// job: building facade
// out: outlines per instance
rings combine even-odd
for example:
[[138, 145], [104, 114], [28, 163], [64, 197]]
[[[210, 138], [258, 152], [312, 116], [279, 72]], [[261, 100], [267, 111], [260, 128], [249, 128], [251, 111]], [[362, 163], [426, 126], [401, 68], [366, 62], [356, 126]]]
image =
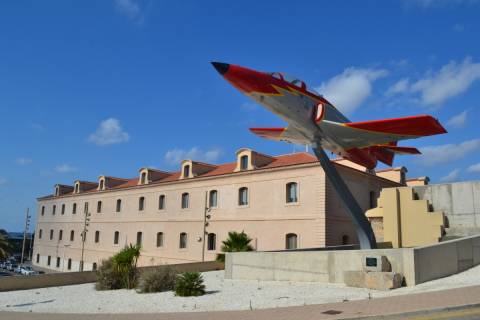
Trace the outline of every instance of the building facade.
[[[194, 262], [206, 260], [214, 260], [229, 231], [245, 231], [252, 239], [252, 246], [258, 251], [321, 247], [357, 243], [353, 226], [316, 158], [308, 153], [297, 153], [273, 157], [247, 149], [241, 149], [236, 154], [236, 162], [214, 165], [184, 159], [178, 172], [166, 172], [148, 168], [140, 169], [138, 177], [129, 179], [100, 176], [97, 182], [75, 181], [74, 186], [56, 185], [54, 194], [38, 199], [36, 231], [32, 261], [34, 265], [59, 271], [78, 271], [83, 254], [84, 270], [94, 269], [105, 259], [113, 255], [126, 245], [138, 243], [143, 247], [139, 265], [151, 265]], [[376, 200], [382, 188], [405, 185], [405, 168], [388, 169], [377, 173], [371, 173], [344, 160], [332, 160], [362, 208], [366, 210], [376, 205]], [[87, 214], [87, 230], [84, 242], [82, 236]]]

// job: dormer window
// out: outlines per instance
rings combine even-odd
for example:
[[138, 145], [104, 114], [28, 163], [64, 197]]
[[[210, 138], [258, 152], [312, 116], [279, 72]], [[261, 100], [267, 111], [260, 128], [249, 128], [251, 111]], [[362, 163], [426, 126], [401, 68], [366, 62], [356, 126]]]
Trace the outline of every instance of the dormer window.
[[99, 190], [104, 190], [105, 188], [105, 181], [102, 179], [101, 178], [99, 185]]
[[146, 184], [147, 177], [147, 173], [146, 172], [142, 172], [141, 175], [141, 182], [139, 183], [143, 184]]
[[247, 170], [248, 168], [248, 155], [243, 155], [242, 157], [241, 155], [240, 162], [240, 170]]
[[186, 178], [190, 177], [190, 165], [185, 165], [183, 168], [183, 177]]
[[80, 185], [77, 181], [77, 183], [75, 183], [75, 191], [74, 192], [78, 194], [79, 192], [80, 194]]
[[60, 190], [59, 186], [56, 186], [55, 191], [55, 196], [59, 196], [60, 192], [59, 188]]

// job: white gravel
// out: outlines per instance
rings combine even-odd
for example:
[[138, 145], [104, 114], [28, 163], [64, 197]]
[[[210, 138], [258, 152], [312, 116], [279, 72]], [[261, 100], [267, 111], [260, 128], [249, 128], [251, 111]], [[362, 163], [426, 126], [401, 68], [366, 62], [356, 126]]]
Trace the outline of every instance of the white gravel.
[[306, 282], [282, 282], [238, 280], [224, 280], [222, 271], [207, 272], [203, 274], [208, 293], [200, 297], [177, 297], [171, 292], [140, 294], [132, 290], [96, 291], [93, 284], [87, 284], [8, 292], [0, 292], [0, 310], [5, 311], [45, 312], [62, 313], [146, 313], [225, 310], [241, 310], [295, 306], [364, 299], [420, 292], [432, 291], [465, 286], [480, 285], [480, 265], [460, 274], [422, 284], [415, 287], [407, 287], [387, 292], [348, 287], [338, 284], [326, 284]]

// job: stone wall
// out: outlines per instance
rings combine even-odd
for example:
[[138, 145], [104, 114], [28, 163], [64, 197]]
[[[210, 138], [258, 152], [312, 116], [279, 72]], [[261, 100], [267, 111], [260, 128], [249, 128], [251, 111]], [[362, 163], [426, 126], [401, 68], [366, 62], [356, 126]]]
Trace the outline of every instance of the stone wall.
[[480, 181], [471, 181], [469, 182], [462, 182], [443, 184], [437, 184], [422, 186], [416, 186], [414, 189], [420, 199], [428, 200], [432, 204], [434, 211], [443, 211], [447, 219], [448, 226], [447, 230], [447, 236], [467, 236], [480, 234]]

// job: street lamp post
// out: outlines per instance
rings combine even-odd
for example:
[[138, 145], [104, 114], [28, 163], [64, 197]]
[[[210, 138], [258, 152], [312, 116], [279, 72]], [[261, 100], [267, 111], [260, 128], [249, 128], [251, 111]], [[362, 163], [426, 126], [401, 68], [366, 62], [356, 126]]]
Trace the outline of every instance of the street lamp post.
[[84, 220], [84, 224], [82, 234], [82, 241], [81, 258], [80, 262], [79, 271], [83, 271], [84, 269], [84, 250], [86, 238], [86, 235], [88, 231], [87, 227], [89, 226], [90, 218], [91, 214], [88, 211], [88, 202], [85, 203], [84, 215], [85, 213]]

